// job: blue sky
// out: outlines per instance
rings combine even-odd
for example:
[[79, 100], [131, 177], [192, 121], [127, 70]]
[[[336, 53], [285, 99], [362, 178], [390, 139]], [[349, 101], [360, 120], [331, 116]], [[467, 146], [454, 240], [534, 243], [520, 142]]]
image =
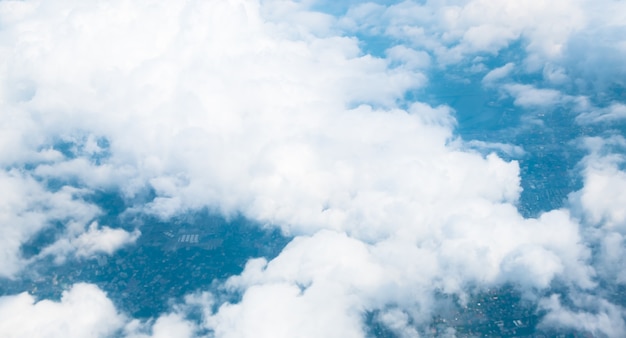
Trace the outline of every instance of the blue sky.
[[[434, 317], [452, 300], [454, 308], [472, 308], [478, 295], [511, 287], [537, 312], [537, 329], [549, 332], [587, 332], [597, 336], [620, 337], [626, 335], [625, 298], [613, 296], [624, 288], [626, 217], [625, 129], [626, 125], [626, 3], [619, 1], [398, 1], [358, 2], [251, 0], [205, 1], [26, 1], [0, 1], [0, 188], [0, 281], [0, 335], [10, 337], [361, 337], [374, 334], [368, 327], [373, 323], [395, 337], [429, 336]], [[135, 315], [93, 270], [145, 250], [155, 235], [204, 233], [210, 231], [212, 244], [233, 241], [235, 250], [210, 260], [226, 266], [227, 276], [204, 276], [201, 283], [163, 296], [149, 314]], [[80, 277], [60, 286], [52, 272], [72, 267], [86, 271]], [[23, 284], [36, 279], [63, 294], [40, 294]], [[208, 230], [207, 217], [220, 217], [224, 232]], [[455, 325], [442, 323], [444, 336], [462, 334]], [[124, 275], [146, 276], [140, 264]], [[265, 245], [252, 245], [254, 235], [264, 239]], [[153, 281], [130, 278], [140, 284]]]

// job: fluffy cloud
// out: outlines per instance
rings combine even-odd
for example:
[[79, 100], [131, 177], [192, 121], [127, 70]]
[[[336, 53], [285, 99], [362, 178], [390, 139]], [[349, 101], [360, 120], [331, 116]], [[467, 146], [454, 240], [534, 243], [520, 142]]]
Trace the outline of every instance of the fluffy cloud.
[[124, 318], [116, 310], [113, 304], [100, 289], [90, 284], [76, 284], [69, 290], [64, 292], [59, 302], [47, 300], [36, 301], [31, 295], [24, 293], [18, 295], [0, 297], [0, 334], [4, 337], [12, 338], [31, 337], [110, 337], [124, 325]]
[[[514, 3], [480, 0], [448, 3], [408, 1], [386, 7], [370, 3], [354, 5], [341, 19], [308, 10], [308, 3], [254, 0], [151, 2], [106, 1], [87, 4], [70, 0], [59, 2], [0, 2], [2, 65], [1, 126], [9, 132], [0, 135], [1, 162], [0, 185], [7, 192], [0, 209], [2, 242], [1, 275], [12, 276], [23, 265], [18, 248], [52, 221], [67, 222], [62, 238], [42, 251], [41, 255], [86, 257], [134, 243], [139, 233], [97, 226], [97, 208], [81, 200], [79, 195], [97, 189], [117, 189], [135, 210], [166, 218], [209, 207], [226, 215], [240, 213], [260, 223], [273, 225], [296, 237], [274, 260], [251, 259], [241, 275], [232, 277], [222, 286], [242, 299], [221, 304], [198, 300], [205, 309], [203, 328], [220, 337], [362, 337], [365, 333], [363, 314], [379, 310], [379, 320], [403, 337], [416, 336], [432, 317], [437, 291], [467, 302], [472, 292], [512, 282], [526, 292], [547, 292], [554, 282], [582, 293], [597, 287], [596, 275], [604, 275], [621, 262], [624, 215], [621, 191], [623, 174], [615, 157], [594, 155], [585, 160], [585, 187], [570, 199], [577, 210], [556, 209], [532, 218], [522, 218], [516, 207], [521, 193], [519, 164], [470, 149], [501, 150], [521, 155], [522, 149], [500, 143], [465, 142], [454, 135], [454, 113], [450, 107], [405, 101], [406, 91], [425, 88], [427, 67], [474, 61], [477, 55], [495, 55], [521, 38], [527, 55], [488, 72], [483, 78], [484, 86], [505, 83], [500, 89], [523, 108], [548, 108], [577, 101], [560, 86], [571, 76], [567, 45], [597, 17], [585, 15], [586, 1], [522, 1]], [[153, 322], [124, 321], [100, 291], [79, 283], [58, 302], [36, 301], [26, 294], [2, 298], [3, 303], [33, 312], [34, 324], [44, 321], [49, 309], [60, 309], [55, 320], [50, 334], [107, 335], [120, 330], [131, 337], [193, 336], [197, 329], [179, 313], [165, 314]], [[409, 44], [386, 49], [385, 58], [364, 54], [359, 41], [345, 32], [387, 35]], [[549, 312], [545, 325], [571, 325], [572, 313], [552, 297], [543, 305]], [[530, 72], [540, 70], [547, 87], [506, 80], [518, 64]], [[85, 298], [100, 312], [72, 327], [63, 309], [81, 309]], [[67, 185], [56, 192], [46, 191], [45, 183], [57, 180]], [[134, 198], [148, 190], [156, 196], [146, 204]], [[594, 256], [588, 246], [603, 242], [603, 256]], [[597, 332], [603, 321], [576, 328]], [[613, 322], [619, 324], [619, 312], [607, 304]], [[597, 119], [615, 115], [614, 111], [580, 119]], [[17, 336], [30, 333], [5, 326]], [[587, 231], [587, 222], [605, 231]], [[110, 327], [100, 326], [99, 318], [109, 319]]]
[[[529, 53], [529, 60], [536, 58], [553, 58], [561, 56], [568, 38], [585, 27], [586, 18], [579, 2], [555, 1], [520, 1], [513, 3], [504, 3], [485, 0], [474, 0], [451, 3], [434, 1], [422, 3], [406, 1], [386, 7], [378, 5], [366, 4], [354, 6], [346, 15], [344, 24], [351, 29], [364, 30], [407, 40], [412, 45], [432, 51], [438, 58], [440, 62], [448, 63], [461, 61], [464, 57], [478, 53], [496, 53], [518, 39], [523, 38], [528, 41], [526, 49]], [[557, 27], [551, 22], [563, 22]]]
[[564, 95], [557, 90], [551, 89], [539, 89], [530, 85], [514, 84], [509, 84], [504, 86], [504, 88], [510, 95], [514, 97], [514, 104], [524, 107], [547, 107], [551, 108], [555, 106], [563, 103], [569, 100], [570, 98]]
[[57, 261], [62, 261], [72, 253], [79, 258], [91, 257], [96, 254], [101, 253], [110, 255], [122, 246], [134, 243], [140, 235], [138, 229], [131, 233], [121, 229], [113, 229], [107, 226], [99, 227], [97, 222], [92, 222], [89, 226], [87, 231], [75, 235], [75, 237], [71, 236], [65, 236], [43, 250], [38, 256], [43, 257], [50, 255], [55, 256]]
[[604, 280], [609, 280], [613, 283], [622, 284], [626, 283], [626, 276], [623, 271], [626, 266], [623, 253], [625, 247], [624, 236], [626, 236], [626, 214], [623, 209], [624, 197], [622, 192], [626, 187], [626, 173], [622, 168], [625, 158], [617, 151], [626, 147], [626, 141], [621, 137], [602, 138], [596, 137], [583, 139], [583, 144], [590, 153], [582, 160], [584, 185], [582, 189], [570, 195], [570, 202], [580, 214], [579, 216], [588, 226], [588, 239], [597, 249], [596, 265]]
[[34, 337], [50, 338], [63, 337], [118, 337], [139, 338], [192, 337], [196, 329], [193, 323], [184, 319], [182, 315], [176, 312], [166, 313], [153, 321], [143, 322], [135, 319], [131, 320], [126, 316], [118, 311], [113, 303], [104, 292], [94, 285], [83, 283], [76, 283], [68, 290], [64, 291], [59, 300], [37, 300], [31, 295], [25, 292], [20, 294], [0, 297], [0, 334], [4, 337], [11, 338]]
[[490, 153], [496, 151], [506, 154], [511, 157], [516, 158], [521, 158], [526, 153], [522, 147], [510, 144], [506, 144], [497, 142], [487, 142], [475, 140], [471, 140], [464, 143], [470, 148], [478, 150], [482, 152]]
[[574, 301], [577, 306], [585, 306], [593, 308], [589, 311], [581, 310], [571, 310], [563, 306], [559, 297], [554, 295], [549, 298], [543, 299], [540, 303], [541, 308], [550, 312], [545, 317], [542, 324], [548, 326], [570, 328], [593, 333], [594, 335], [610, 337], [621, 337], [626, 331], [626, 324], [624, 321], [624, 309], [609, 302], [603, 299], [597, 299], [591, 296], [584, 296], [576, 298]]
[[615, 121], [626, 119], [626, 105], [622, 103], [615, 102], [605, 108], [601, 108], [589, 107], [593, 110], [586, 112], [584, 112], [578, 115], [576, 121], [582, 124], [600, 123], [602, 122], [609, 123]]
[[514, 68], [515, 64], [510, 62], [503, 66], [492, 70], [484, 76], [482, 82], [486, 84], [489, 84], [496, 81], [501, 79], [507, 77]]
[[3, 192], [0, 204], [0, 243], [2, 248], [0, 252], [0, 277], [13, 277], [27, 262], [27, 258], [23, 257], [20, 250], [22, 245], [30, 240], [39, 232], [49, 227], [53, 227], [55, 222], [64, 223], [66, 228], [70, 231], [81, 229], [83, 225], [99, 213], [99, 208], [78, 199], [85, 192], [78, 189], [66, 187], [54, 192], [48, 191], [31, 177], [17, 170], [0, 171], [0, 188]]
[[[428, 52], [438, 65], [473, 64], [473, 69], [486, 70], [479, 58], [494, 56], [504, 57], [518, 65], [519, 70], [533, 74], [539, 72], [549, 84], [572, 89], [571, 82], [576, 83], [577, 89], [592, 95], [610, 90], [616, 84], [623, 89], [625, 47], [623, 16], [626, 4], [618, 1], [518, 1], [514, 3], [485, 0], [465, 0], [456, 2], [438, 1], [403, 1], [387, 5], [370, 2], [352, 6], [338, 23], [348, 31], [379, 38], [384, 37], [420, 52]], [[525, 53], [507, 54], [507, 50], [515, 49], [518, 42]]]
[[585, 218], [591, 224], [626, 232], [626, 213], [622, 207], [626, 201], [622, 192], [626, 185], [626, 174], [620, 167], [626, 160], [623, 155], [615, 151], [626, 147], [626, 140], [621, 135], [605, 139], [597, 137], [583, 139], [583, 144], [591, 153], [581, 161], [584, 166], [583, 175], [585, 181], [582, 189], [571, 197], [574, 203], [580, 204], [579, 210], [583, 212]]
[[193, 337], [196, 330], [195, 325], [189, 321], [185, 320], [181, 314], [175, 313], [169, 313], [161, 316], [152, 323], [141, 322], [137, 320], [133, 320], [126, 324], [124, 328], [124, 337], [129, 338], [160, 338], [175, 337], [188, 338]]
[[[511, 208], [502, 208], [497, 215], [487, 210], [499, 208], [484, 206], [487, 213], [477, 216], [464, 213], [446, 224], [430, 225], [429, 234], [417, 235], [403, 232], [401, 238], [392, 238], [372, 244], [367, 244], [340, 233], [324, 231], [309, 237], [296, 238], [273, 261], [257, 260], [249, 262], [242, 275], [230, 279], [225, 286], [244, 293], [240, 303], [222, 305], [216, 313], [210, 315], [207, 324], [219, 336], [250, 336], [253, 332], [261, 336], [289, 336], [296, 332], [303, 336], [363, 336], [362, 325], [358, 319], [360, 311], [384, 310], [392, 305], [407, 312], [411, 322], [415, 324], [427, 324], [435, 307], [434, 289], [466, 298], [464, 288], [467, 282], [489, 286], [504, 282], [520, 283], [524, 288], [546, 289], [555, 278], [582, 288], [593, 287], [593, 271], [585, 263], [590, 254], [580, 241], [577, 227], [564, 212], [553, 212], [536, 221], [522, 221]], [[478, 206], [472, 206], [471, 210], [480, 210]]]

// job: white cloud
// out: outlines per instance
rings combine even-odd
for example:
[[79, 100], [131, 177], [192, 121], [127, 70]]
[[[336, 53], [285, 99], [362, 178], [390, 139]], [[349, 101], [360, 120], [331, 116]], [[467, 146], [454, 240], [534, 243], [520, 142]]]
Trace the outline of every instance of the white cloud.
[[591, 137], [583, 139], [583, 145], [590, 152], [581, 162], [584, 183], [583, 188], [569, 196], [570, 203], [578, 215], [587, 226], [587, 239], [597, 250], [594, 264], [602, 279], [617, 284], [626, 284], [625, 270], [626, 266], [626, 260], [624, 254], [624, 236], [626, 236], [626, 214], [623, 207], [625, 202], [623, 192], [626, 187], [626, 172], [621, 167], [626, 161], [617, 151], [626, 147], [626, 140], [620, 136], [615, 136], [610, 138]]
[[77, 197], [84, 193], [79, 190], [66, 187], [56, 192], [48, 192], [34, 179], [15, 170], [0, 171], [0, 188], [3, 192], [0, 202], [0, 261], [0, 276], [11, 277], [18, 272], [27, 264], [27, 260], [21, 255], [20, 251], [22, 244], [28, 241], [39, 232], [51, 226], [55, 222], [65, 223], [65, 227], [69, 229], [80, 227], [99, 213], [98, 208], [88, 203], [82, 201]]
[[557, 85], [562, 85], [567, 84], [570, 79], [567, 74], [565, 69], [561, 66], [557, 66], [549, 63], [543, 67], [543, 76], [545, 80], [552, 84]]
[[98, 228], [97, 223], [93, 222], [89, 227], [88, 231], [81, 234], [76, 238], [73, 244], [76, 246], [76, 255], [80, 257], [93, 255], [95, 253], [102, 253], [111, 254], [120, 247], [132, 243], [134, 243], [140, 234], [139, 230], [135, 230], [132, 234], [121, 229], [114, 229], [105, 226], [101, 228]]
[[626, 324], [624, 321], [624, 309], [605, 300], [589, 296], [583, 296], [578, 299], [574, 299], [575, 305], [591, 305], [594, 309], [588, 312], [583, 310], [572, 310], [563, 306], [560, 299], [557, 295], [552, 295], [551, 297], [544, 299], [540, 302], [540, 307], [544, 310], [548, 311], [547, 315], [543, 318], [541, 325], [549, 327], [567, 328], [590, 332], [594, 335], [598, 336], [617, 337], [622, 337], [626, 331]]
[[527, 287], [535, 287], [543, 289], [547, 288], [556, 276], [563, 273], [564, 268], [558, 256], [542, 247], [536, 246], [521, 248], [519, 252], [513, 252], [507, 256], [502, 265], [503, 274], [513, 282], [519, 283]]
[[43, 257], [50, 255], [56, 257], [57, 261], [61, 261], [71, 254], [79, 258], [89, 258], [99, 253], [102, 253], [110, 255], [119, 248], [134, 243], [140, 235], [139, 231], [128, 232], [122, 229], [113, 229], [107, 226], [100, 227], [96, 222], [91, 223], [86, 231], [81, 231], [76, 234], [70, 234], [60, 239], [54, 243], [46, 247], [38, 256]]
[[378, 319], [388, 327], [394, 331], [400, 338], [415, 338], [420, 336], [416, 329], [410, 325], [410, 317], [406, 313], [401, 311], [397, 309], [391, 309], [393, 310], [386, 311], [379, 315]]
[[519, 158], [525, 155], [526, 153], [522, 147], [516, 145], [500, 143], [496, 142], [487, 142], [475, 140], [471, 140], [466, 142], [466, 144], [469, 148], [476, 149], [480, 151], [488, 152], [499, 151], [504, 153], [510, 156], [515, 158]]
[[609, 107], [601, 108], [590, 107], [592, 110], [588, 112], [584, 112], [577, 116], [576, 121], [581, 124], [589, 124], [594, 123], [609, 122], [626, 119], [626, 105], [618, 102], [615, 102], [608, 106]]
[[483, 78], [482, 82], [485, 83], [489, 84], [496, 81], [500, 80], [508, 76], [514, 68], [515, 64], [511, 62], [510, 62], [499, 68], [496, 68], [488, 72]]
[[458, 63], [467, 63], [477, 56], [494, 55], [509, 57], [505, 50], [519, 42], [522, 50], [516, 54], [520, 59], [514, 60], [519, 66], [519, 70], [531, 73], [543, 72], [543, 78], [552, 85], [572, 87], [572, 83], [576, 83], [576, 88], [592, 94], [602, 90], [608, 90], [616, 83], [623, 88], [626, 69], [622, 61], [626, 55], [624, 17], [626, 6], [625, 2], [608, 0], [598, 1], [581, 0], [571, 1], [524, 1], [506, 2], [490, 0], [464, 0], [455, 2], [435, 1], [401, 1], [387, 6], [369, 3], [353, 5], [339, 22], [348, 32], [385, 37], [404, 45], [431, 54], [435, 64], [446, 66]]
[[599, 251], [596, 265], [600, 275], [605, 279], [613, 282], [617, 284], [626, 285], [626, 260], [623, 258], [626, 257], [626, 241], [623, 232], [608, 230], [610, 231], [600, 232], [599, 244]]
[[626, 232], [626, 212], [623, 207], [626, 202], [626, 196], [622, 193], [626, 187], [626, 173], [619, 168], [626, 160], [623, 155], [611, 151], [611, 147], [625, 148], [626, 140], [621, 137], [616, 137], [605, 139], [597, 138], [587, 138], [583, 140], [584, 145], [591, 153], [580, 162], [584, 165], [583, 173], [584, 187], [570, 197], [574, 205], [578, 205], [578, 210], [582, 211], [584, 216], [589, 223]]
[[351, 304], [346, 298], [352, 298], [340, 289], [334, 292], [318, 294], [314, 289], [306, 295], [300, 295], [300, 289], [295, 285], [278, 283], [260, 287], [249, 287], [240, 305], [223, 305], [218, 316], [210, 318], [209, 327], [214, 330], [217, 337], [291, 337], [295, 336], [308, 337], [364, 337], [360, 313], [354, 309], [349, 308]]
[[504, 90], [514, 97], [514, 104], [527, 108], [534, 107], [552, 107], [561, 104], [570, 100], [570, 98], [557, 90], [551, 89], [539, 89], [531, 85], [517, 84], [507, 84], [503, 86]]
[[[78, 198], [80, 191], [67, 187], [53, 194], [16, 167], [33, 166], [32, 174], [39, 180], [66, 179], [81, 187], [119, 189], [129, 199], [145, 190], [155, 191], [155, 200], [135, 208], [164, 218], [207, 207], [229, 214], [240, 213], [256, 221], [281, 227], [285, 233], [298, 235], [274, 260], [251, 260], [241, 275], [230, 278], [225, 287], [242, 293], [242, 301], [207, 307], [206, 325], [219, 337], [364, 336], [363, 312], [396, 308], [381, 315], [381, 320], [402, 335], [411, 336], [432, 317], [435, 290], [468, 300], [467, 284], [484, 288], [512, 282], [527, 290], [547, 290], [555, 280], [572, 289], [589, 290], [596, 286], [596, 272], [585, 231], [567, 209], [553, 210], [529, 220], [521, 216], [515, 206], [521, 194], [519, 165], [464, 149], [467, 144], [454, 138], [452, 109], [415, 102], [406, 109], [397, 108], [405, 93], [427, 83], [422, 69], [429, 66], [432, 54], [442, 65], [487, 53], [495, 54], [520, 37], [526, 40], [526, 68], [550, 59], [557, 65], [571, 36], [586, 27], [581, 2], [561, 1], [492, 2], [481, 0], [460, 2], [458, 6], [408, 2], [388, 7], [369, 4], [355, 5], [338, 24], [345, 29], [376, 31], [410, 41], [411, 45], [388, 48], [386, 60], [362, 54], [357, 38], [342, 36], [333, 19], [290, 2], [222, 1], [137, 2], [113, 1], [94, 6], [80, 2], [0, 2], [0, 19], [5, 20], [0, 41], [4, 57], [0, 62], [1, 106], [9, 112], [0, 116], [0, 124], [19, 131], [0, 134], [1, 159], [0, 185], [7, 191], [0, 216], [20, 227], [1, 226], [3, 262], [0, 273], [11, 277], [20, 268], [19, 247], [52, 220], [68, 221], [66, 235], [42, 254], [88, 256], [98, 252], [109, 253], [136, 240], [138, 233], [94, 225], [86, 228], [99, 211]], [[588, 220], [616, 229], [622, 228], [621, 172], [609, 161], [588, 170], [579, 202]], [[121, 320], [99, 291], [77, 285], [59, 302], [38, 302], [25, 294], [8, 299], [44, 318], [43, 308], [66, 308], [76, 294], [95, 296], [103, 316], [115, 320], [108, 330], [93, 323], [98, 335], [122, 328]], [[572, 97], [556, 89], [509, 83], [502, 87], [522, 108], [549, 107], [573, 101]], [[126, 334], [139, 336], [193, 336], [195, 327], [176, 313], [161, 316], [153, 324], [132, 321], [123, 327]], [[604, 238], [607, 265], [620, 253], [621, 232]], [[68, 158], [52, 147], [57, 139], [78, 143], [74, 158]], [[485, 83], [503, 79], [513, 70], [513, 62], [486, 74]], [[519, 147], [471, 142], [475, 146], [521, 153]], [[558, 84], [561, 67], [545, 75]], [[96, 142], [100, 137], [109, 141], [106, 150]], [[614, 201], [600, 202], [603, 196], [613, 196]], [[55, 318], [60, 325], [67, 319]]]
[[137, 320], [133, 320], [126, 324], [124, 328], [124, 337], [129, 338], [167, 338], [172, 337], [189, 338], [194, 337], [194, 335], [196, 328], [192, 323], [186, 320], [179, 313], [172, 313], [168, 314], [165, 314], [156, 319], [153, 323], [142, 323]]
[[[288, 245], [280, 256], [267, 265], [262, 261], [253, 261], [249, 263], [241, 277], [235, 277], [226, 284], [232, 288], [240, 288], [245, 291], [242, 301], [237, 304], [224, 304], [214, 316], [208, 318], [207, 324], [220, 337], [290, 337], [294, 336], [311, 337], [321, 336], [336, 337], [359, 337], [364, 336], [360, 310], [368, 300], [364, 291], [376, 288], [384, 271], [372, 261], [366, 245], [359, 241], [334, 232], [324, 231], [311, 238], [299, 238]], [[259, 285], [260, 279], [266, 281]]]
[[69, 338], [98, 337], [110, 337], [120, 329], [124, 323], [124, 317], [117, 312], [113, 304], [100, 289], [90, 284], [76, 284], [69, 290], [64, 292], [60, 300], [56, 301], [45, 300], [37, 301], [31, 295], [24, 293], [17, 295], [0, 297], [0, 336], [9, 338], [36, 337], [48, 338], [65, 337]]
[[[524, 221], [510, 208], [502, 206], [498, 214], [493, 213], [494, 207], [472, 205], [465, 210], [449, 210], [453, 217], [444, 224], [416, 224], [415, 228], [428, 226], [428, 230], [403, 228], [393, 237], [370, 245], [340, 233], [322, 231], [311, 237], [296, 238], [273, 261], [257, 260], [249, 262], [241, 276], [231, 278], [225, 286], [244, 292], [240, 303], [223, 305], [216, 313], [209, 315], [206, 325], [216, 331], [217, 336], [289, 336], [297, 332], [301, 336], [362, 336], [361, 326], [355, 318], [355, 312], [381, 310], [393, 305], [406, 312], [412, 323], [418, 327], [429, 323], [434, 307], [433, 289], [448, 293], [455, 293], [465, 298], [464, 283], [476, 283], [487, 286], [503, 282], [521, 283], [524, 287], [544, 289], [556, 278], [582, 288], [593, 287], [593, 271], [584, 263], [588, 258], [588, 251], [580, 241], [577, 225], [567, 218], [567, 214], [561, 211], [552, 212], [535, 221]], [[398, 318], [386, 318], [393, 328], [410, 335], [412, 327], [402, 327]]]
[[366, 4], [353, 7], [342, 22], [350, 29], [372, 33], [378, 33], [374, 27], [385, 27], [384, 34], [407, 41], [417, 48], [424, 48], [434, 53], [440, 62], [447, 64], [461, 61], [464, 57], [477, 53], [490, 53], [495, 54], [519, 38], [526, 40], [526, 49], [530, 54], [528, 59], [552, 59], [560, 57], [570, 36], [582, 30], [587, 22], [584, 8], [579, 2], [563, 1], [518, 1], [514, 3], [485, 0], [461, 1], [451, 4], [446, 2], [430, 1], [423, 3], [407, 1], [385, 7]]
[[32, 337], [51, 338], [63, 337], [72, 338], [95, 337], [160, 338], [175, 337], [188, 338], [193, 337], [197, 328], [193, 323], [187, 320], [178, 312], [165, 313], [154, 320], [142, 322], [135, 319], [130, 320], [127, 316], [117, 310], [113, 303], [102, 290], [92, 284], [78, 283], [73, 285], [67, 290], [63, 292], [59, 300], [38, 300], [26, 292], [19, 294], [0, 297], [0, 336], [8, 338], [28, 338]]
[[410, 69], [422, 69], [427, 68], [430, 64], [430, 58], [429, 54], [423, 51], [417, 51], [400, 45], [389, 48], [386, 52], [387, 58], [391, 61], [400, 62]]
[[114, 186], [115, 173], [109, 165], [95, 165], [85, 158], [75, 159], [48, 164], [43, 164], [39, 166], [34, 170], [34, 174], [39, 177], [65, 179], [78, 179], [82, 185], [90, 187], [106, 188]]

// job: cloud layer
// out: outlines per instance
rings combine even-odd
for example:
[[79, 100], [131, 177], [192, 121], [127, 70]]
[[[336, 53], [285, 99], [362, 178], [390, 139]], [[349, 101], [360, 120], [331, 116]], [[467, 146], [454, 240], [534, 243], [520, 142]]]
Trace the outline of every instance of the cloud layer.
[[[549, 328], [568, 328], [616, 337], [624, 334], [624, 309], [603, 295], [606, 280], [613, 287], [623, 284], [625, 222], [623, 137], [602, 135], [577, 141], [589, 155], [579, 163], [583, 184], [562, 209], [548, 211], [535, 218], [524, 218], [516, 208], [521, 194], [519, 163], [471, 149], [489, 146], [481, 141], [463, 140], [455, 134], [455, 110], [406, 98], [407, 92], [428, 91], [430, 73], [437, 69], [461, 70], [458, 75], [477, 74], [482, 88], [526, 113], [566, 108], [581, 126], [623, 119], [624, 96], [592, 94], [590, 88], [623, 87], [624, 64], [609, 55], [625, 55], [621, 2], [524, 1], [509, 3], [483, 0], [355, 4], [339, 17], [313, 11], [309, 2], [233, 0], [223, 1], [63, 1], [0, 1], [0, 80], [0, 164], [0, 186], [6, 193], [0, 199], [0, 277], [13, 278], [32, 262], [52, 255], [60, 265], [65, 259], [89, 259], [97, 253], [109, 254], [136, 241], [140, 233], [97, 223], [102, 211], [85, 197], [96, 191], [118, 191], [134, 213], [167, 218], [208, 208], [226, 216], [239, 214], [295, 237], [276, 259], [250, 259], [241, 275], [231, 277], [219, 289], [241, 300], [218, 303], [210, 294], [190, 295], [181, 307], [145, 323], [126, 316], [95, 285], [75, 284], [59, 301], [37, 300], [25, 293], [0, 298], [0, 311], [16, 318], [0, 316], [0, 330], [5, 336], [24, 337], [35, 333], [71, 337], [122, 335], [144, 337], [209, 335], [219, 337], [361, 337], [367, 334], [365, 314], [378, 313], [378, 320], [399, 336], [413, 337], [424, 333], [441, 303], [440, 294], [455, 297], [457, 306], [466, 306], [475, 294], [512, 284], [546, 313], [543, 325]], [[21, 249], [43, 231], [57, 227], [62, 235], [28, 258]], [[384, 38], [395, 43], [377, 57], [363, 52], [365, 43], [356, 36]], [[511, 149], [514, 157], [525, 156], [521, 147], [494, 142], [498, 149]], [[186, 319], [186, 310], [199, 306], [203, 315], [198, 321]], [[589, 65], [616, 64], [614, 75], [600, 67], [590, 72]], [[592, 35], [614, 38], [613, 45]]]

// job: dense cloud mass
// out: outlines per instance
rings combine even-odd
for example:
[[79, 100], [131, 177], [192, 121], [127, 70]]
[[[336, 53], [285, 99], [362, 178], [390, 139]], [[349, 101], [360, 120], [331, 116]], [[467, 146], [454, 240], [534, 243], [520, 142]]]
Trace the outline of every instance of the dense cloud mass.
[[[0, 334], [4, 337], [196, 337], [362, 337], [369, 334], [365, 318], [369, 314], [399, 338], [422, 336], [435, 314], [450, 302], [465, 307], [474, 295], [511, 284], [544, 314], [540, 327], [574, 329], [612, 338], [626, 335], [625, 311], [609, 292], [625, 285], [626, 188], [625, 139], [609, 126], [626, 118], [624, 89], [626, 46], [626, 3], [617, 1], [440, 1], [348, 4], [340, 16], [323, 13], [324, 2], [231, 0], [225, 1], [41, 1], [0, 1], [0, 189], [0, 278], [14, 278], [40, 261], [90, 260], [134, 244], [142, 233], [133, 227], [116, 228], [98, 221], [103, 211], [87, 196], [99, 190], [119, 192], [131, 213], [164, 219], [208, 209], [226, 216], [240, 215], [294, 237], [276, 258], [250, 258], [243, 271], [218, 286], [220, 291], [237, 297], [224, 300], [208, 292], [192, 294], [160, 317], [142, 321], [126, 315], [95, 284], [70, 285], [60, 300], [36, 299], [27, 293], [0, 296]], [[456, 132], [456, 113], [449, 105], [428, 104], [426, 99], [406, 94], [427, 92], [436, 70], [450, 75], [442, 81], [463, 82], [462, 75], [474, 74], [484, 90], [530, 115], [564, 108], [581, 128], [605, 128], [599, 135], [578, 137], [572, 142], [587, 155], [575, 167], [582, 184], [561, 207], [528, 218], [517, 209], [522, 189], [519, 159], [527, 152], [514, 144], [465, 139]], [[50, 228], [60, 232], [38, 253], [26, 255], [22, 247]], [[388, 41], [381, 52], [367, 52], [367, 39]], [[200, 319], [191, 320], [189, 314], [199, 309]], [[450, 326], [438, 335], [455, 335]]]
[[60, 302], [45, 300], [37, 302], [27, 293], [3, 297], [0, 303], [0, 312], [2, 319], [0, 326], [0, 333], [5, 337], [103, 337], [112, 335], [123, 323], [123, 317], [118, 314], [112, 302], [107, 298], [105, 294], [96, 287], [88, 284], [76, 284], [62, 296]]

